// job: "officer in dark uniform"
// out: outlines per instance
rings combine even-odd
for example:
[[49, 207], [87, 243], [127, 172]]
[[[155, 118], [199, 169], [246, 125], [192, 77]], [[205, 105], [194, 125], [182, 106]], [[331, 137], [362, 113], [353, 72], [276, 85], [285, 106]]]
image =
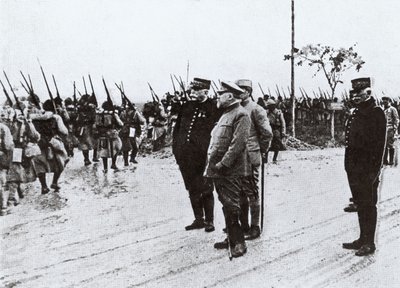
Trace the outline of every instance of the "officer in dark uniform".
[[345, 167], [353, 200], [358, 206], [358, 217], [360, 229], [360, 238], [350, 243], [343, 243], [343, 248], [357, 250], [355, 254], [358, 256], [363, 256], [374, 253], [375, 249], [374, 239], [377, 220], [377, 192], [379, 183], [380, 169], [381, 171], [386, 138], [386, 121], [384, 112], [377, 104], [375, 100], [371, 95], [371, 78], [359, 78], [352, 80], [352, 100], [355, 104], [355, 108], [348, 120], [346, 126], [346, 136]]
[[185, 227], [186, 230], [199, 229], [204, 228], [207, 233], [215, 230], [213, 222], [214, 214], [214, 206], [213, 187], [212, 180], [207, 178], [203, 177], [207, 156], [207, 151], [210, 140], [210, 133], [221, 114], [217, 109], [215, 100], [211, 100], [208, 96], [208, 92], [212, 81], [195, 77], [190, 86], [190, 99], [185, 99], [178, 108], [179, 112], [173, 132], [173, 153], [182, 175], [186, 189], [188, 191], [195, 219], [193, 223]]

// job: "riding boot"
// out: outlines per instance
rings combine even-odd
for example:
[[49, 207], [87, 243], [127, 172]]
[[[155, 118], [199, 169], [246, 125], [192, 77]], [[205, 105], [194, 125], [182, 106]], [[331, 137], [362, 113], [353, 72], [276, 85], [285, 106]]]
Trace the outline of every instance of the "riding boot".
[[215, 230], [214, 224], [213, 219], [214, 221], [214, 198], [212, 192], [211, 193], [203, 195], [202, 199], [205, 217], [205, 231], [207, 232], [211, 232]]
[[199, 197], [190, 197], [190, 200], [193, 211], [194, 216], [196, 220], [200, 220], [200, 219], [204, 220], [204, 217], [203, 206]]
[[232, 256], [234, 257], [238, 257], [242, 256], [247, 252], [247, 248], [245, 243], [244, 234], [242, 229], [239, 223], [239, 216], [236, 212], [228, 211], [227, 216], [228, 214], [228, 233], [229, 241], [231, 245], [232, 249]]
[[241, 210], [240, 217], [240, 223], [242, 228], [245, 234], [250, 229], [249, 224], [248, 213], [249, 215], [249, 204], [248, 199], [246, 195], [242, 195], [240, 201], [240, 206]]

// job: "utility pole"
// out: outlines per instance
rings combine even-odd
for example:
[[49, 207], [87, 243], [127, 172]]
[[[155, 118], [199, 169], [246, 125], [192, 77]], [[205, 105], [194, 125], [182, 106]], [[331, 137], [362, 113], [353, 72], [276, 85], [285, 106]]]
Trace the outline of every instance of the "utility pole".
[[292, 126], [291, 128], [292, 136], [295, 137], [295, 101], [295, 89], [294, 80], [295, 82], [294, 76], [295, 78], [294, 71], [294, 60], [295, 40], [295, 29], [294, 22], [295, 18], [294, 9], [294, 0], [291, 0], [291, 52], [291, 100], [292, 120]]

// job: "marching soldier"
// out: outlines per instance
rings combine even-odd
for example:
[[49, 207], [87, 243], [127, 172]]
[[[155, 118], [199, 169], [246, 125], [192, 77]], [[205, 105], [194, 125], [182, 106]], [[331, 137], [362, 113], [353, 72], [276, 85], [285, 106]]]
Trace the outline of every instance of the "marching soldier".
[[2, 107], [0, 107], [0, 198], [1, 204], [0, 216], [3, 216], [7, 214], [7, 208], [8, 204], [7, 204], [9, 196], [9, 192], [6, 186], [6, 180], [8, 169], [10, 168], [12, 151], [14, 147], [13, 138], [9, 128], [4, 122], [8, 118], [8, 114], [6, 110]]
[[[136, 157], [139, 149], [138, 140], [140, 138], [142, 131], [141, 126], [145, 124], [145, 120], [143, 116], [136, 110], [134, 106], [128, 106], [126, 110], [121, 113], [121, 119], [124, 124], [120, 132], [122, 143], [122, 149], [124, 161], [124, 166], [129, 166], [129, 162], [133, 163], [136, 164], [137, 162]], [[131, 151], [130, 160], [128, 161], [130, 151]]]
[[[89, 101], [90, 95], [84, 94], [79, 100], [78, 114], [76, 122], [77, 124], [76, 131], [76, 135], [79, 141], [79, 147], [83, 154], [84, 158], [84, 163], [86, 166], [91, 164], [91, 161], [89, 159], [89, 151], [93, 149], [95, 143], [93, 127], [95, 120], [96, 108], [94, 104]], [[95, 160], [95, 153], [93, 153], [93, 157]]]
[[19, 107], [24, 110], [24, 114], [19, 109], [15, 109], [15, 116], [10, 128], [14, 143], [13, 155], [10, 167], [7, 176], [7, 181], [11, 195], [10, 199], [14, 199], [16, 206], [19, 202], [19, 199], [24, 197], [20, 184], [32, 182], [36, 181], [36, 176], [32, 161], [33, 156], [36, 156], [40, 154], [40, 150], [36, 143], [38, 142], [40, 135], [36, 130], [30, 119], [27, 119], [27, 110], [21, 102]]
[[219, 118], [220, 113], [217, 109], [215, 101], [208, 97], [211, 81], [199, 78], [194, 78], [190, 86], [190, 99], [187, 99], [179, 108], [179, 112], [173, 132], [173, 153], [183, 178], [186, 190], [189, 192], [189, 196], [195, 219], [192, 224], [185, 227], [186, 230], [199, 229], [205, 228], [205, 232], [211, 232], [215, 230], [214, 223], [214, 208], [213, 185], [211, 179], [203, 177], [207, 155], [207, 149], [210, 142], [210, 133]]
[[102, 105], [103, 111], [96, 113], [95, 122], [95, 128], [98, 134], [98, 145], [97, 150], [100, 157], [102, 158], [104, 171], [106, 173], [108, 170], [108, 158], [112, 159], [111, 169], [118, 170], [116, 163], [117, 158], [118, 154], [121, 150], [122, 144], [121, 139], [119, 138], [117, 129], [122, 127], [123, 124], [117, 113], [114, 109], [113, 103], [109, 101], [105, 101]]
[[47, 194], [50, 190], [47, 185], [46, 180], [46, 173], [54, 173], [52, 183], [50, 187], [57, 192], [61, 189], [58, 184], [58, 180], [62, 173], [67, 162], [68, 156], [61, 138], [62, 135], [68, 135], [68, 130], [65, 126], [61, 117], [55, 113], [54, 106], [51, 100], [46, 100], [43, 104], [44, 113], [32, 114], [30, 116], [36, 129], [40, 134], [40, 139], [38, 143], [41, 151], [40, 155], [33, 157], [34, 166], [36, 174], [41, 184], [42, 189], [41, 194]]
[[[252, 171], [251, 175], [243, 180], [243, 192], [241, 196], [241, 216], [240, 218], [242, 227], [245, 233], [248, 233], [246, 240], [250, 240], [258, 238], [261, 234], [260, 225], [260, 198], [258, 185], [259, 179], [259, 174], [261, 162], [261, 156], [267, 152], [272, 138], [272, 131], [266, 111], [262, 107], [251, 100], [252, 88], [252, 82], [249, 80], [242, 79], [235, 82], [244, 92], [241, 96], [242, 101], [241, 104], [248, 112], [251, 119], [250, 134], [247, 143], [247, 148], [252, 166]], [[251, 227], [249, 227], [248, 218], [249, 207], [250, 205]]]
[[382, 98], [384, 109], [385, 116], [387, 121], [387, 132], [386, 145], [384, 157], [384, 165], [393, 165], [394, 163], [395, 146], [394, 145], [395, 139], [395, 135], [397, 131], [399, 124], [399, 116], [396, 108], [392, 106], [392, 99], [386, 96]]
[[233, 257], [239, 257], [244, 255], [247, 250], [243, 230], [239, 223], [239, 217], [241, 212], [240, 205], [240, 195], [243, 184], [243, 178], [251, 176], [251, 164], [247, 150], [247, 141], [249, 137], [251, 122], [248, 112], [240, 104], [240, 95], [244, 92], [240, 87], [233, 83], [229, 82], [221, 82], [221, 90], [218, 91], [217, 106], [224, 111], [217, 124], [212, 131], [210, 144], [208, 149], [207, 162], [205, 176], [213, 180], [219, 199], [223, 205], [223, 209], [227, 231], [227, 237], [224, 241], [215, 243], [214, 247], [217, 249], [230, 248]]
[[353, 200], [358, 206], [358, 217], [360, 229], [360, 237], [355, 241], [348, 243], [343, 243], [343, 248], [357, 250], [355, 255], [359, 256], [363, 256], [374, 253], [376, 248], [374, 240], [377, 220], [377, 204], [379, 180], [385, 146], [386, 134], [386, 122], [385, 115], [381, 108], [377, 105], [375, 100], [371, 95], [371, 78], [359, 78], [352, 80], [352, 86], [353, 102], [356, 107], [347, 122], [346, 133], [345, 167]]

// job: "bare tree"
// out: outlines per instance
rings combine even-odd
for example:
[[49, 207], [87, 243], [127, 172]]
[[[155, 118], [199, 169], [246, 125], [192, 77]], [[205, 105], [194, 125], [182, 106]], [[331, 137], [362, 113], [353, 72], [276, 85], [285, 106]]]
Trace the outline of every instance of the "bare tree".
[[[313, 76], [315, 76], [322, 71], [322, 72], [327, 80], [331, 91], [331, 100], [333, 100], [335, 96], [335, 92], [338, 84], [343, 83], [342, 78], [344, 73], [350, 69], [354, 69], [358, 72], [365, 63], [355, 50], [356, 43], [348, 49], [342, 48], [337, 49], [330, 46], [326, 46], [319, 44], [314, 45], [310, 44], [300, 49], [296, 49], [294, 55], [285, 55], [283, 60], [295, 60], [295, 66], [301, 66], [307, 64], [312, 67], [316, 67], [317, 69]], [[333, 141], [334, 139], [334, 110], [332, 110], [331, 125], [331, 135]]]

